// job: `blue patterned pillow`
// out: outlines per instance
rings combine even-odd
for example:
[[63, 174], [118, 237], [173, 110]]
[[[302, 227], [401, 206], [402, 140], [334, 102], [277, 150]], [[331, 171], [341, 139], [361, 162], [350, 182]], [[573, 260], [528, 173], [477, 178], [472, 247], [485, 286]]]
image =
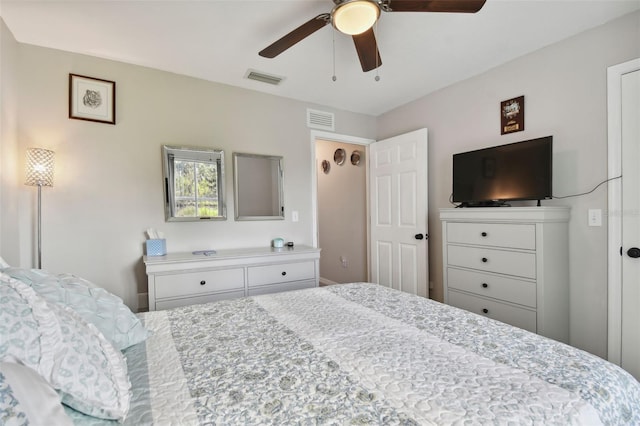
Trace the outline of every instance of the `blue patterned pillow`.
[[19, 362], [35, 371], [60, 393], [63, 403], [88, 415], [108, 419], [122, 420], [128, 411], [130, 402], [130, 387], [125, 360], [120, 351], [114, 348], [94, 326], [86, 322], [70, 308], [54, 303], [48, 303], [29, 286], [4, 274], [0, 274], [0, 361]]
[[121, 350], [145, 340], [150, 335], [140, 321], [123, 302], [120, 298], [84, 279], [68, 274], [54, 275], [40, 269], [26, 269], [10, 267], [2, 270], [2, 272], [31, 286], [37, 293], [48, 301], [71, 307], [85, 320], [95, 325], [114, 346]]
[[25, 426], [30, 424], [26, 413], [15, 394], [4, 374], [0, 371], [0, 424], [8, 426]]

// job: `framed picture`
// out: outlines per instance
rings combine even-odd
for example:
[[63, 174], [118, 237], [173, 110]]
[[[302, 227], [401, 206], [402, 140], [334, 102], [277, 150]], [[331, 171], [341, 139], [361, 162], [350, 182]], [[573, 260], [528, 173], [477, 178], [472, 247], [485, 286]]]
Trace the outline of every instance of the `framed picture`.
[[519, 97], [503, 101], [502, 101], [500, 106], [501, 116], [501, 135], [525, 130], [524, 123], [524, 96]]
[[116, 125], [115, 90], [115, 82], [96, 78], [73, 74], [69, 74], [69, 118], [112, 124]]

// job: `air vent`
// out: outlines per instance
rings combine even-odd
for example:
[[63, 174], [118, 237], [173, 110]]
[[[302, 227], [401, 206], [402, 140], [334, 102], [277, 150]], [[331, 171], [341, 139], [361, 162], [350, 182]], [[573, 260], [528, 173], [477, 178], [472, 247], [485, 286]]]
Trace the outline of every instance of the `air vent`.
[[284, 78], [282, 77], [267, 74], [253, 70], [248, 70], [245, 76], [245, 78], [265, 83], [273, 85], [277, 85], [281, 83]]
[[334, 131], [335, 129], [334, 114], [329, 112], [307, 109], [307, 126], [311, 128]]

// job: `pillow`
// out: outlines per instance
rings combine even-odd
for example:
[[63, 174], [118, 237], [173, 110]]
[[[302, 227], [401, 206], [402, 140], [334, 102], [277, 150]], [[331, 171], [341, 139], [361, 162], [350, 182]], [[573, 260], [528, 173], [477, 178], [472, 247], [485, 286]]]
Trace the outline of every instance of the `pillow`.
[[94, 326], [86, 322], [70, 308], [54, 303], [48, 303], [29, 286], [4, 274], [0, 274], [0, 361], [18, 362], [34, 370], [59, 392], [63, 403], [83, 413], [100, 418], [122, 420], [128, 411], [131, 397], [126, 363], [120, 351], [114, 348]]
[[8, 268], [10, 266], [1, 256], [0, 258], [0, 270], [6, 268]]
[[123, 302], [120, 298], [84, 279], [68, 274], [54, 275], [42, 270], [14, 268], [9, 267], [2, 272], [29, 285], [41, 296], [49, 302], [69, 306], [83, 318], [97, 327], [108, 340], [117, 348], [121, 350], [145, 340], [150, 335], [140, 321]]
[[7, 425], [42, 425], [49, 424], [59, 426], [72, 426], [73, 422], [65, 412], [59, 395], [44, 379], [31, 369], [16, 363], [0, 362], [0, 424]]

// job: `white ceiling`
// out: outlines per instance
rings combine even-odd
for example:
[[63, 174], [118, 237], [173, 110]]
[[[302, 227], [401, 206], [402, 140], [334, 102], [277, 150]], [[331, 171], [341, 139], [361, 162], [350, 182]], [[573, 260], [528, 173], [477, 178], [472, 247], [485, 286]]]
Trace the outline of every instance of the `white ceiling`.
[[[382, 13], [376, 33], [383, 64], [377, 72], [381, 80], [375, 81], [376, 70], [363, 74], [351, 39], [327, 26], [272, 60], [258, 56], [259, 51], [293, 29], [320, 13], [329, 12], [334, 4], [329, 0], [231, 0], [167, 0], [107, 1], [85, 0], [0, 0], [0, 15], [19, 42], [90, 55], [159, 69], [318, 104], [376, 116], [446, 86], [478, 74], [513, 59], [640, 8], [640, 0], [489, 0], [478, 14], [420, 13]], [[285, 77], [279, 87], [245, 79], [248, 69]], [[332, 49], [335, 39], [335, 68], [336, 82], [332, 81], [334, 63]], [[108, 75], [94, 76], [109, 79]]]

